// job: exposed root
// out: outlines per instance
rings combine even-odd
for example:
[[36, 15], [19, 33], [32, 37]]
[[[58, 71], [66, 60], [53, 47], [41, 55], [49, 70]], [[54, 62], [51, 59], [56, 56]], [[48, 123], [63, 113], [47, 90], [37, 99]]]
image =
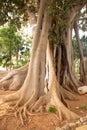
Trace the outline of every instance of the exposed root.
[[[15, 116], [20, 118], [22, 125], [23, 125], [27, 122], [26, 118], [27, 120], [28, 116], [43, 115], [40, 113], [33, 113], [30, 111], [34, 105], [35, 103], [35, 106], [39, 105], [37, 104], [41, 102], [43, 98], [40, 98], [38, 101], [37, 99], [35, 95], [37, 95], [35, 93], [32, 95], [30, 99], [28, 99], [24, 104], [25, 99], [24, 102], [21, 97], [20, 99], [21, 95], [20, 91], [17, 92], [16, 92], [12, 94], [8, 95], [4, 95], [0, 97], [0, 99], [1, 103], [0, 101], [1, 104], [8, 103], [9, 105], [9, 106], [7, 110], [9, 112], [14, 112]], [[18, 103], [17, 101], [18, 99]]]
[[24, 125], [27, 120], [26, 120], [28, 117], [28, 115], [33, 115], [31, 113], [29, 114], [27, 107], [24, 105], [24, 106], [17, 108], [16, 106], [16, 110], [14, 114], [15, 114], [15, 117], [19, 117], [21, 121], [22, 125]]
[[[16, 110], [14, 114], [15, 114], [15, 117], [19, 117], [21, 121], [22, 125], [25, 125], [27, 121], [27, 119], [29, 116], [37, 116], [37, 115], [42, 115], [41, 113], [32, 113], [32, 112], [37, 112], [37, 111], [33, 111], [35, 107], [36, 108], [39, 105], [39, 103], [41, 103], [42, 100], [44, 99], [42, 98], [36, 102], [35, 105], [31, 105], [31, 101], [30, 100], [26, 102], [23, 106], [20, 107], [17, 107], [18, 104], [17, 103], [15, 109]], [[29, 109], [30, 108], [30, 106], [34, 106], [32, 107], [32, 110]], [[33, 102], [32, 104], [34, 104]], [[30, 104], [29, 103], [30, 103]], [[41, 105], [41, 104], [40, 104]], [[30, 106], [29, 105], [30, 105]], [[36, 109], [37, 110], [37, 109]]]
[[52, 98], [50, 103], [54, 105], [55, 105], [56, 108], [58, 112], [60, 120], [66, 119], [69, 120], [74, 120], [79, 118], [79, 116], [73, 112], [71, 111], [66, 107], [64, 105], [60, 100], [57, 95], [56, 93], [55, 93]]
[[48, 94], [41, 97], [39, 99], [33, 106], [32, 109], [33, 112], [36, 112], [38, 109], [38, 111], [42, 109], [43, 111], [47, 111], [45, 110], [49, 111], [49, 109], [51, 106], [55, 106], [55, 107], [57, 111], [56, 112], [58, 115], [60, 120], [66, 119], [69, 120], [74, 120], [79, 118], [79, 116], [73, 112], [68, 109], [68, 108], [64, 106], [62, 102], [58, 99], [59, 98], [55, 96], [57, 95], [53, 95], [51, 96], [49, 92]]
[[[53, 105], [55, 106], [56, 110], [56, 112], [53, 112], [58, 115], [59, 119], [62, 121], [63, 119], [72, 120], [70, 119], [74, 120], [78, 118], [79, 118], [79, 116], [72, 112], [62, 104], [62, 103], [58, 98], [56, 95], [52, 95], [49, 91], [47, 94], [41, 97], [37, 100], [32, 100], [34, 99], [33, 97], [27, 101], [24, 105], [19, 106], [19, 105], [16, 101], [16, 105], [11, 107], [12, 106], [9, 106], [8, 111], [10, 111], [14, 112], [15, 116], [16, 117], [20, 118], [22, 125], [25, 125], [27, 123], [27, 119], [29, 119], [28, 117], [32, 116], [41, 115], [42, 115], [42, 112], [47, 111], [49, 111], [49, 108]], [[9, 98], [11, 102], [11, 100], [10, 98], [12, 97]], [[6, 101], [8, 101], [7, 99]], [[35, 113], [32, 113], [33, 112]]]
[[8, 90], [8, 89], [11, 90], [18, 90], [20, 87], [21, 89], [21, 87], [23, 84], [26, 77], [28, 68], [28, 64], [26, 64], [26, 65], [18, 69], [6, 72], [5, 76], [0, 80], [0, 85], [3, 89]]
[[0, 81], [1, 84], [2, 82], [7, 80], [11, 78], [16, 74], [18, 73], [16, 72], [12, 72], [8, 73], [5, 77], [3, 77]]
[[19, 99], [20, 97], [20, 91], [18, 91], [11, 94], [7, 95], [0, 95], [0, 105], [5, 103], [8, 102], [12, 102], [12, 104], [14, 100], [15, 101]]
[[[31, 113], [29, 110], [28, 106], [28, 102], [26, 103], [22, 106], [20, 107], [16, 105], [18, 104], [14, 103], [14, 104], [11, 102], [12, 103], [8, 102], [8, 106], [9, 107], [5, 108], [6, 113], [10, 113], [8, 112], [13, 113], [14, 113], [15, 117], [20, 119], [20, 120], [23, 126], [24, 125], [28, 122], [27, 121], [28, 117], [37, 115], [38, 114], [36, 113]], [[42, 115], [40, 113], [38, 115]], [[5, 106], [5, 103], [4, 104]], [[11, 106], [10, 107], [10, 105], [11, 105]]]
[[65, 99], [74, 100], [78, 100], [76, 96], [74, 96], [76, 95], [67, 90], [62, 87], [61, 86], [61, 91], [63, 96], [64, 96]]
[[78, 116], [78, 115], [68, 109], [64, 106], [62, 104], [62, 106], [57, 108], [60, 120], [62, 121], [64, 119], [71, 120], [75, 120], [81, 117]]
[[40, 105], [41, 107], [44, 103], [44, 96], [40, 97], [36, 103], [32, 106], [31, 111], [35, 112], [33, 111], [35, 111], [40, 107], [41, 109]]

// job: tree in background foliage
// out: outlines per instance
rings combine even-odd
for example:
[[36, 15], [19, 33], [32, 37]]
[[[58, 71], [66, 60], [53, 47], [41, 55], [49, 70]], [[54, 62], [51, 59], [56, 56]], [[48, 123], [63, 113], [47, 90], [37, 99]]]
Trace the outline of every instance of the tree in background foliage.
[[32, 37], [28, 37], [28, 38], [25, 36], [26, 39], [23, 39], [23, 45], [21, 47], [19, 54], [19, 58], [17, 63], [15, 64], [18, 64], [13, 67], [16, 68], [20, 67], [24, 65], [28, 62], [30, 61], [30, 56], [32, 45]]
[[83, 35], [81, 38], [82, 47], [83, 51], [84, 57], [87, 57], [87, 36]]
[[0, 15], [1, 13], [0, 18], [0, 25], [2, 25], [8, 22], [9, 23], [17, 26], [18, 30], [19, 29], [21, 28], [21, 24], [25, 24], [27, 20], [28, 21], [29, 20], [29, 16], [33, 15], [32, 14], [33, 12], [35, 16], [37, 13], [36, 14], [37, 10], [37, 6], [38, 4], [33, 0], [29, 0], [27, 5], [26, 2], [27, 1], [21, 0], [10, 0], [12, 1], [6, 0], [1, 0], [0, 3]]
[[86, 19], [87, 11], [87, 6], [85, 5], [83, 9], [79, 12], [78, 17], [76, 17], [74, 24], [75, 35], [76, 37], [78, 47], [80, 60], [80, 80], [85, 83], [86, 83], [87, 79], [87, 78], [86, 74], [87, 76], [86, 70], [86, 66], [85, 68], [86, 64], [85, 66], [84, 54], [83, 45], [81, 42], [79, 34], [79, 28], [83, 31], [87, 30], [86, 29], [86, 21], [87, 17]]
[[[31, 44], [31, 41], [26, 39], [26, 40], [25, 42], [20, 34], [18, 34], [17, 27], [14, 25], [7, 25], [6, 27], [2, 27], [0, 30], [0, 43], [1, 47], [0, 58], [0, 64], [4, 67], [12, 69], [13, 68], [19, 67], [19, 66], [23, 65], [28, 62], [29, 58], [28, 54], [29, 55], [30, 48], [29, 50], [29, 44]], [[24, 59], [22, 58], [23, 56], [24, 58]], [[27, 57], [28, 55], [28, 58]]]
[[[83, 36], [80, 37], [82, 38], [80, 38], [82, 46], [84, 57], [87, 57], [87, 38], [84, 34]], [[76, 38], [74, 35], [72, 39], [73, 43], [73, 48], [74, 54], [74, 58], [79, 58], [80, 56], [79, 57], [79, 52], [77, 43]]]
[[73, 36], [72, 40], [73, 44], [73, 47], [74, 59], [77, 58], [79, 58], [79, 53], [77, 43], [76, 38], [77, 37]]
[[[36, 11], [36, 6], [34, 1], [29, 1], [29, 2], [28, 6], [25, 1], [24, 3], [24, 0], [19, 1], [17, 0], [11, 0], [13, 1], [5, 0], [4, 1], [2, 0], [0, 2], [0, 24], [1, 26], [7, 23], [16, 27], [17, 30], [20, 30], [22, 25], [26, 25], [28, 20], [28, 22], [31, 21], [31, 25], [34, 20], [35, 23], [36, 15], [33, 15], [31, 12], [34, 12], [32, 13], [36, 14], [37, 10]], [[21, 43], [23, 46], [21, 48], [21, 53], [19, 54], [23, 54], [20, 57], [19, 61], [14, 63], [11, 63], [14, 64], [13, 67], [13, 68], [17, 68], [23, 65], [28, 61], [29, 61], [27, 54], [30, 53], [30, 48], [32, 47], [28, 47], [32, 45], [31, 44], [31, 38], [29, 38], [29, 41], [24, 39], [23, 38], [22, 41], [19, 41], [19, 39], [21, 40], [20, 38], [15, 37], [18, 38], [14, 41], [19, 42], [17, 41], [21, 42], [25, 42], [24, 43]], [[8, 65], [7, 64], [7, 62], [8, 61], [10, 60], [7, 58], [9, 56], [4, 56], [6, 57], [4, 60], [3, 58], [3, 63], [4, 61], [3, 65], [8, 67], [10, 63], [9, 62]], [[17, 52], [18, 50], [19, 47], [15, 46], [15, 48], [14, 48], [16, 51]], [[31, 17], [29, 16], [34, 16], [34, 18], [32, 21]], [[0, 56], [1, 61], [2, 63], [2, 56]], [[17, 57], [17, 53], [16, 53], [16, 60], [18, 56]], [[7, 54], [4, 52], [2, 52], [6, 54], [2, 54], [5, 55]], [[27, 44], [28, 43], [30, 43], [29, 46]], [[3, 45], [0, 45], [0, 47], [1, 46]], [[26, 42], [27, 42], [26, 44], [25, 43]], [[24, 46], [23, 44], [25, 44]], [[6, 62], [6, 59], [7, 59], [7, 60]], [[1, 43], [1, 40], [0, 42]]]

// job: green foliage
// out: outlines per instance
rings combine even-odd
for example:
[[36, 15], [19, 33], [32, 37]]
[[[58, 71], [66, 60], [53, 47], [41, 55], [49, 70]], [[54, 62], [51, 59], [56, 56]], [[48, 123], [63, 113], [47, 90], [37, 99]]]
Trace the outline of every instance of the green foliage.
[[[73, 48], [74, 58], [79, 58], [80, 57], [79, 54], [78, 45], [76, 39], [76, 37], [74, 35], [72, 39], [73, 44]], [[84, 56], [87, 56], [87, 37], [84, 35], [83, 35], [80, 40], [81, 40], [82, 47]]]
[[67, 0], [68, 1], [62, 0], [64, 1], [60, 0], [58, 1], [53, 2], [55, 1], [52, 2], [54, 3], [49, 2], [48, 10], [49, 8], [49, 13], [53, 19], [52, 24], [52, 26], [49, 33], [49, 41], [54, 44], [58, 45], [62, 45], [64, 43], [62, 35], [64, 31], [65, 32], [68, 26], [70, 26], [69, 15], [68, 17], [68, 12], [70, 12], [70, 11], [73, 7], [74, 2], [72, 3], [71, 1]]
[[80, 59], [79, 58], [75, 58], [74, 62], [74, 66], [75, 72], [79, 78], [80, 75], [80, 71], [79, 69], [80, 63]]
[[24, 40], [26, 39], [23, 39], [21, 35], [18, 34], [17, 29], [15, 25], [9, 25], [11, 26], [4, 27], [0, 29], [0, 47], [1, 45], [0, 52], [0, 65], [2, 65], [4, 67], [9, 67], [10, 65], [10, 68], [17, 68], [23, 65], [29, 61], [29, 56], [32, 40], [33, 39], [29, 39], [31, 38]]
[[49, 107], [48, 111], [52, 113], [55, 113], [56, 111], [56, 107], [53, 105]]
[[87, 105], [82, 105], [78, 108], [85, 110], [87, 110]]
[[2, 25], [7, 22], [11, 22], [12, 24], [12, 22], [17, 25], [20, 26], [21, 22], [19, 16], [20, 18], [19, 13], [20, 13], [22, 8], [23, 8], [23, 0], [21, 0], [21, 3], [20, 0], [19, 1], [17, 0], [10, 0], [12, 1], [6, 0], [1, 0], [0, 3], [0, 15], [1, 13], [0, 18], [0, 25]]
[[20, 30], [22, 22], [24, 21], [28, 21], [28, 16], [29, 18], [28, 14], [29, 16], [28, 11], [30, 12], [33, 12], [35, 15], [36, 9], [36, 5], [34, 0], [29, 0], [27, 4], [27, 0], [25, 3], [25, 0], [0, 0], [0, 25], [2, 25], [8, 22], [12, 24], [18, 25], [17, 26]]
[[78, 21], [78, 25], [79, 27], [83, 32], [87, 31], [87, 21], [86, 17], [87, 13], [87, 6], [86, 4], [80, 12], [79, 11]]
[[35, 1], [33, 0], [29, 0], [29, 4], [28, 2], [29, 7], [28, 7], [31, 12], [35, 13], [36, 11], [35, 5]]
[[65, 33], [67, 32], [67, 28], [71, 25], [71, 21], [70, 20], [71, 14], [73, 11], [73, 9], [79, 5], [80, 5], [84, 2], [83, 1], [77, 0], [73, 1], [73, 2], [69, 0], [58, 0], [53, 1], [50, 2], [50, 0], [48, 6], [49, 13], [53, 20], [52, 23], [52, 27], [50, 31], [49, 38], [50, 42], [57, 45], [61, 45], [66, 41], [63, 41], [63, 36], [62, 38], [64, 31]]
[[78, 45], [76, 39], [76, 37], [74, 35], [72, 39], [73, 46], [73, 50], [74, 58], [79, 58], [79, 54]]
[[84, 56], [87, 56], [87, 36], [83, 35], [81, 38], [82, 47]]

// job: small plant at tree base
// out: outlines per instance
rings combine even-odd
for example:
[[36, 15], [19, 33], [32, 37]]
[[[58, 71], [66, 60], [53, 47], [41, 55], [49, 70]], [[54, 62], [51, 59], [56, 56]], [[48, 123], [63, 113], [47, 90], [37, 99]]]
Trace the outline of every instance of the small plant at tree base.
[[56, 107], [53, 105], [49, 107], [48, 111], [52, 113], [55, 113], [56, 111]]
[[78, 108], [85, 110], [87, 110], [87, 105], [82, 105]]

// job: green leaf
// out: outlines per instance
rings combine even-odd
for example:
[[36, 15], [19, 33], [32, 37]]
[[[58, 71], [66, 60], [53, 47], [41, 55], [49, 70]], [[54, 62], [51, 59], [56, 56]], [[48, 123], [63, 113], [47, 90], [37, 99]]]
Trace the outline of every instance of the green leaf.
[[81, 104], [80, 109], [87, 110], [87, 105], [82, 105]]
[[48, 111], [52, 113], [55, 113], [56, 111], [56, 107], [53, 105], [49, 107]]

